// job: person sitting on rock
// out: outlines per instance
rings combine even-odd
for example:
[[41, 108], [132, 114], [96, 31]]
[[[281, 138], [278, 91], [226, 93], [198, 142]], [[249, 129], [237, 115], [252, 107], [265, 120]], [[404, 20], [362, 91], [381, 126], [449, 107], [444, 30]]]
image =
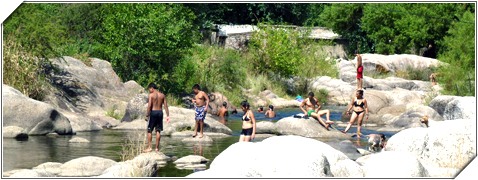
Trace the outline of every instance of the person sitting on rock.
[[[349, 107], [347, 111], [348, 114], [352, 114], [350, 118], [350, 120], [345, 130], [341, 132], [345, 133], [349, 130], [353, 123], [358, 119], [357, 132], [357, 137], [361, 137], [361, 127], [364, 116], [366, 116], [366, 119], [368, 119], [368, 110], [367, 101], [363, 96], [363, 90], [357, 90], [356, 93], [356, 97], [354, 97], [350, 103]], [[353, 113], [349, 111], [353, 109]]]
[[242, 130], [240, 136], [239, 142], [248, 142], [254, 139], [255, 138], [256, 126], [256, 121], [254, 115], [254, 114], [251, 109], [250, 111], [250, 106], [248, 102], [247, 101], [243, 101], [241, 104], [242, 109], [244, 113], [243, 117], [242, 118]]
[[[308, 117], [312, 117], [315, 119], [328, 130], [329, 130], [329, 126], [335, 122], [331, 121], [330, 120], [330, 111], [328, 110], [320, 110], [321, 106], [317, 99], [314, 97], [314, 93], [309, 91], [308, 98], [304, 99], [304, 100], [299, 107]], [[326, 114], [327, 121], [324, 122], [321, 118], [320, 116]], [[306, 109], [303, 108], [305, 105]], [[317, 109], [314, 108], [317, 106]]]
[[225, 125], [227, 121], [227, 118], [226, 118], [228, 115], [227, 106], [227, 102], [223, 102], [222, 107], [219, 109], [217, 114], [220, 118], [220, 122]]
[[368, 139], [369, 149], [370, 151], [374, 151], [377, 152], [384, 148], [386, 145], [386, 138], [384, 134], [380, 133], [381, 134], [371, 134], [367, 135]]
[[274, 110], [274, 106], [273, 105], [269, 105], [269, 110], [266, 111], [265, 116], [268, 118], [274, 118], [276, 115]]
[[436, 74], [437, 73], [431, 73], [431, 76], [430, 74], [429, 78], [433, 86], [437, 85]]

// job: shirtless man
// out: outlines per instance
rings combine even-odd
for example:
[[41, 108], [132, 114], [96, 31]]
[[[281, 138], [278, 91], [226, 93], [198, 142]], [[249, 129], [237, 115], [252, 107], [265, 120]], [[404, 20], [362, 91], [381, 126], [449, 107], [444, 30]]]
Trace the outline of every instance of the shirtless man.
[[[318, 100], [314, 97], [314, 93], [313, 92], [309, 92], [308, 97], [301, 103], [300, 108], [307, 116], [312, 117], [318, 120], [320, 124], [322, 124], [328, 131], [329, 129], [330, 124], [333, 124], [333, 121], [330, 121], [330, 111], [328, 110], [320, 110], [321, 106], [318, 102]], [[325, 122], [322, 120], [320, 116], [326, 114], [327, 121]], [[306, 109], [302, 108], [306, 105]], [[316, 110], [315, 107], [315, 106], [318, 106]]]
[[192, 100], [195, 105], [195, 121], [196, 121], [195, 125], [193, 138], [197, 136], [197, 128], [200, 127], [200, 134], [199, 138], [203, 138], [203, 128], [204, 122], [209, 104], [209, 99], [208, 95], [204, 92], [200, 90], [200, 86], [197, 84], [195, 84], [192, 89], [193, 89], [194, 93], [196, 94], [193, 100]]
[[265, 116], [268, 118], [274, 118], [276, 115], [274, 110], [274, 106], [273, 105], [269, 105], [269, 110], [266, 111]]
[[221, 105], [223, 105], [219, 110], [217, 114], [220, 118], [220, 122], [225, 125], [227, 121], [226, 116], [228, 116], [227, 106], [227, 102], [223, 102], [223, 104]]
[[157, 152], [159, 151], [160, 133], [163, 129], [163, 114], [162, 107], [164, 106], [167, 115], [166, 120], [169, 124], [169, 112], [167, 103], [165, 95], [158, 91], [157, 87], [154, 83], [150, 83], [148, 87], [150, 93], [148, 97], [148, 104], [146, 117], [146, 121], [148, 121], [147, 131], [148, 147], [143, 152], [152, 152], [152, 133], [153, 129], [156, 129], [156, 138], [155, 151]]
[[386, 138], [384, 134], [380, 133], [381, 134], [371, 134], [367, 135], [368, 139], [369, 149], [370, 151], [374, 151], [377, 152], [384, 148], [386, 145]]

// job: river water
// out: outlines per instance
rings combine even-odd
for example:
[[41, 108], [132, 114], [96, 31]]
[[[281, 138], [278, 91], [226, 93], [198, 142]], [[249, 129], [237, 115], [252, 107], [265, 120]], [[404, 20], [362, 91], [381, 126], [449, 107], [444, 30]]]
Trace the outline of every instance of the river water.
[[[79, 132], [74, 136], [59, 136], [55, 137], [47, 136], [30, 136], [27, 140], [23, 141], [3, 138], [2, 165], [2, 171], [4, 172], [15, 169], [30, 169], [40, 164], [47, 162], [58, 162], [63, 163], [73, 159], [88, 156], [94, 156], [106, 158], [121, 162], [121, 156], [122, 148], [130, 136], [145, 136], [146, 133], [142, 131], [118, 130], [105, 129], [100, 131], [86, 132]], [[181, 142], [182, 138], [162, 136], [160, 151], [171, 157], [182, 157], [193, 154], [203, 156], [211, 161], [220, 153], [232, 144], [238, 141], [241, 128], [241, 123], [240, 119], [243, 113], [239, 112], [238, 114], [231, 115], [227, 125], [233, 132], [231, 137], [215, 139], [211, 145], [186, 144]], [[191, 170], [181, 170], [176, 168], [170, 160], [167, 165], [159, 170], [157, 176], [162, 177], [183, 177], [195, 171]], [[255, 113], [257, 121], [276, 121], [284, 117], [288, 117], [301, 112], [298, 108], [288, 108], [286, 109], [279, 109], [276, 111], [277, 117], [272, 119], [267, 119], [263, 114]], [[330, 119], [334, 121], [340, 121], [342, 113], [345, 107], [336, 106], [334, 107], [324, 107], [331, 110], [331, 115]], [[68, 141], [74, 137], [81, 137], [89, 140], [91, 143], [69, 143]], [[359, 147], [365, 148], [366, 145], [365, 138], [354, 143]], [[361, 131], [365, 134], [375, 133], [375, 131], [365, 128]], [[355, 125], [349, 132], [356, 132]], [[386, 137], [390, 137], [393, 133], [385, 133]], [[331, 139], [317, 139], [325, 142]], [[253, 141], [261, 141], [261, 138], [257, 138]]]

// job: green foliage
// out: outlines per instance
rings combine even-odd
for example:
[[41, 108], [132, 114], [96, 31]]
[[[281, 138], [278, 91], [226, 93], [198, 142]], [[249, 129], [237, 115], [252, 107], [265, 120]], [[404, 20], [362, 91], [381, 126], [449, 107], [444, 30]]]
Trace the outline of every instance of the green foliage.
[[48, 89], [44, 74], [42, 74], [41, 67], [42, 60], [34, 57], [28, 50], [21, 46], [19, 42], [14, 39], [10, 37], [6, 37], [3, 43], [3, 83], [9, 85], [18, 90], [28, 97], [39, 100], [43, 99]]
[[440, 67], [438, 71], [437, 79], [444, 89], [443, 94], [462, 95], [468, 95], [475, 96], [475, 47], [475, 25], [476, 23], [475, 14], [468, 11], [465, 11], [458, 21], [453, 23], [447, 35], [441, 43], [445, 48], [442, 53], [439, 54], [438, 58], [443, 61], [450, 64], [449, 65]]
[[263, 25], [259, 25], [260, 30], [254, 33], [250, 41], [250, 51], [255, 55], [251, 62], [256, 72], [269, 74], [270, 73], [285, 77], [297, 74], [299, 71], [300, 66], [304, 60], [304, 58], [301, 54], [301, 40], [299, 35], [299, 31], [295, 30], [295, 29], [277, 26]]
[[430, 81], [429, 77], [432, 73], [436, 72], [437, 68], [433, 67], [429, 68], [422, 68], [416, 69], [411, 67], [407, 67], [406, 70], [403, 71], [399, 70], [396, 71], [395, 76], [406, 79], [413, 80]]
[[24, 3], [17, 8], [4, 22], [4, 37], [10, 36], [33, 57], [40, 57], [44, 58], [49, 57], [58, 57], [60, 54], [60, 47], [65, 44], [67, 40], [66, 35], [66, 28], [58, 25], [62, 23], [58, 19], [59, 13], [59, 4], [36, 4]]
[[327, 103], [328, 99], [329, 93], [326, 89], [319, 89], [319, 91], [314, 93], [315, 97], [317, 98], [318, 102], [322, 104]]
[[[101, 44], [102, 54], [98, 54], [101, 58], [110, 60], [118, 75], [125, 80], [134, 79], [140, 84], [145, 85], [151, 82], [158, 82], [166, 88], [171, 87], [170, 74], [183, 57], [183, 56], [193, 44], [197, 35], [197, 28], [190, 23], [194, 18], [194, 14], [178, 4], [104, 4], [101, 10], [103, 19], [102, 26], [102, 35]], [[164, 89], [167, 93], [171, 89]]]

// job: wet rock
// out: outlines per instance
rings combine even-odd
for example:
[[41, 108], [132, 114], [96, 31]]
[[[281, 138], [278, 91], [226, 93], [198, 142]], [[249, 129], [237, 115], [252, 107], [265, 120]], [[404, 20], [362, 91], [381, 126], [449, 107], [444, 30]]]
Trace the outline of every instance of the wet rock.
[[90, 141], [84, 138], [79, 137], [75, 137], [71, 139], [67, 142], [72, 143], [89, 143]]
[[103, 171], [118, 163], [112, 160], [99, 157], [91, 156], [85, 156], [87, 157], [83, 157], [71, 160], [61, 165], [61, 171], [58, 176], [67, 177], [88, 177], [102, 175]]

